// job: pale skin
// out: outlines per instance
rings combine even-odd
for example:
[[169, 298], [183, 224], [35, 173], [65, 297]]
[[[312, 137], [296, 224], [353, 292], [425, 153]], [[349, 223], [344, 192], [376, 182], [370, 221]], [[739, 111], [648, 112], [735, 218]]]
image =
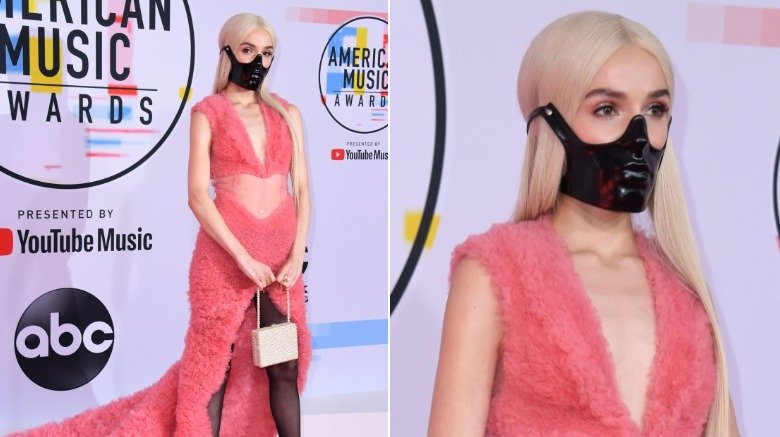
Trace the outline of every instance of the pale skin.
[[[290, 253], [286, 261], [276, 273], [269, 266], [253, 258], [230, 230], [208, 193], [210, 178], [210, 158], [211, 132], [208, 120], [204, 114], [196, 111], [191, 118], [188, 180], [189, 206], [206, 233], [214, 239], [235, 261], [243, 273], [262, 290], [277, 280], [286, 290], [293, 286], [301, 274], [310, 218], [310, 202], [306, 159], [302, 156], [299, 174], [296, 236]], [[229, 81], [225, 91], [246, 129], [253, 150], [261, 161], [265, 155], [265, 126], [260, 108], [255, 98], [255, 91], [245, 89]], [[256, 29], [248, 34], [238, 47], [231, 47], [238, 62], [250, 62], [260, 53], [263, 57], [263, 65], [270, 65], [274, 50], [273, 41], [269, 33], [262, 29]], [[292, 130], [301, 143], [303, 140], [303, 126], [301, 114], [297, 107], [291, 104], [288, 110], [292, 123]]]
[[[566, 195], [562, 195], [552, 214], [553, 226], [568, 248], [581, 282], [598, 316], [615, 370], [615, 383], [620, 398], [634, 423], [640, 426], [645, 409], [648, 375], [655, 353], [655, 315], [652, 298], [642, 261], [635, 246], [630, 214], [606, 210], [586, 204]], [[475, 259], [465, 258], [454, 270], [445, 311], [441, 344], [429, 425], [429, 436], [484, 436], [486, 428], [491, 396], [494, 388], [502, 330], [499, 314], [499, 304], [487, 272]], [[668, 113], [671, 103], [667, 85], [659, 64], [653, 56], [641, 48], [629, 46], [617, 50], [597, 72], [570, 125], [583, 142], [603, 143], [615, 140], [623, 133], [631, 118], [637, 114], [644, 114], [652, 147], [662, 147], [667, 137]], [[732, 404], [732, 436], [739, 436]]]

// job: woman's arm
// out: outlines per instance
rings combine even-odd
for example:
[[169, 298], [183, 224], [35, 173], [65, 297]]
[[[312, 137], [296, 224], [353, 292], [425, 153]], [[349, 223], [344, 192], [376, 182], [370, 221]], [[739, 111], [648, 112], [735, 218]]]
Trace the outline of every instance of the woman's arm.
[[451, 288], [446, 305], [438, 366], [435, 383], [428, 433], [429, 437], [448, 436], [484, 436], [486, 428], [489, 407], [498, 358], [502, 332], [498, 299], [494, 293], [488, 274], [476, 260], [467, 257], [458, 264], [453, 274]]
[[288, 109], [292, 124], [293, 131], [299, 142], [300, 161], [298, 169], [299, 180], [297, 185], [298, 191], [298, 201], [296, 213], [297, 219], [297, 224], [295, 240], [287, 261], [278, 272], [277, 276], [281, 284], [286, 288], [293, 287], [301, 273], [308, 234], [311, 210], [308, 179], [308, 174], [304, 144], [303, 125], [301, 113], [297, 107], [291, 104]]
[[250, 255], [230, 230], [208, 193], [208, 188], [210, 177], [210, 154], [211, 132], [207, 117], [202, 113], [197, 111], [192, 114], [190, 130], [190, 146], [188, 170], [188, 203], [190, 208], [203, 229], [212, 238], [236, 261], [239, 267], [254, 283], [263, 288], [274, 280], [274, 276], [269, 267], [255, 260]]

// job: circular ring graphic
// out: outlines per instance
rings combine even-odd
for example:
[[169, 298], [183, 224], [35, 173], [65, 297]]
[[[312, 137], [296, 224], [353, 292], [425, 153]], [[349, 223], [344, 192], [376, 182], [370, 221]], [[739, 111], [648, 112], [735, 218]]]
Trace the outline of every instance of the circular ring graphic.
[[773, 200], [774, 214], [775, 222], [778, 234], [777, 235], [778, 243], [780, 246], [780, 142], [778, 148], [776, 155], [774, 166], [773, 183], [774, 181], [773, 190]]
[[8, 169], [0, 164], [0, 172], [20, 181], [30, 184], [46, 188], [61, 189], [78, 189], [91, 187], [101, 185], [119, 178], [129, 173], [137, 168], [151, 157], [162, 145], [176, 126], [186, 104], [190, 93], [193, 76], [195, 57], [195, 47], [193, 23], [188, 0], [182, 0], [189, 27], [190, 55], [190, 62], [187, 80], [180, 106], [170, 125], [155, 146], [136, 162], [123, 170], [108, 177], [94, 181], [72, 184], [60, 184], [36, 180], [22, 175]]
[[445, 148], [446, 118], [446, 94], [442, 52], [438, 29], [432, 4], [430, 0], [421, 0], [426, 25], [428, 32], [433, 65], [436, 114], [435, 119], [434, 154], [428, 191], [419, 227], [406, 262], [390, 295], [390, 308], [391, 316], [400, 301], [418, 263], [432, 223], [441, 182]]

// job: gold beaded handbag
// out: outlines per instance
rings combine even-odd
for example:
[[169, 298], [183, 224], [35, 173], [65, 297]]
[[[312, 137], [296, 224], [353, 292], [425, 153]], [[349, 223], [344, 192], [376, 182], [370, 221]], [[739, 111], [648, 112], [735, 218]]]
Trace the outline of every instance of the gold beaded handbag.
[[290, 301], [289, 290], [287, 290], [287, 321], [285, 322], [260, 328], [260, 288], [256, 289], [257, 329], [252, 331], [253, 360], [255, 365], [262, 368], [276, 364], [293, 360], [298, 359], [298, 351], [297, 328], [296, 324], [290, 321]]

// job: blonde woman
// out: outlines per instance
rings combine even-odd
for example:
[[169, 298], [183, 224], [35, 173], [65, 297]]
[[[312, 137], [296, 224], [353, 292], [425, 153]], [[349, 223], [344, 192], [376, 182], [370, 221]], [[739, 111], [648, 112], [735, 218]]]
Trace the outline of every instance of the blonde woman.
[[[519, 198], [512, 221], [470, 237], [454, 251], [429, 428], [429, 436], [508, 435], [733, 436], [738, 434], [729, 394], [725, 354], [712, 299], [703, 276], [689, 222], [672, 145], [668, 137], [675, 98], [671, 62], [659, 40], [646, 27], [618, 15], [599, 12], [584, 12], [564, 16], [544, 28], [531, 43], [518, 74], [518, 92], [521, 108], [528, 124], [528, 137]], [[652, 227], [651, 237], [633, 228], [631, 215], [648, 209]]]
[[[189, 298], [191, 314], [182, 357], [156, 383], [146, 389], [71, 418], [29, 431], [25, 435], [63, 435], [96, 436], [114, 435], [185, 436], [222, 435], [300, 436], [299, 392], [303, 389], [311, 357], [311, 341], [306, 322], [301, 274], [310, 214], [310, 205], [301, 116], [297, 108], [269, 92], [267, 74], [275, 57], [276, 35], [267, 20], [252, 14], [237, 14], [224, 23], [218, 38], [219, 58], [213, 93], [192, 107], [188, 182], [190, 207], [200, 224], [189, 273]], [[297, 324], [299, 359], [262, 368], [252, 365], [251, 331], [257, 324], [254, 297], [258, 288], [264, 292], [260, 293], [261, 324], [265, 326], [286, 320], [286, 293], [289, 289], [291, 321]], [[211, 181], [218, 195], [213, 200], [207, 192]], [[292, 194], [287, 190], [288, 177], [291, 182]]]

